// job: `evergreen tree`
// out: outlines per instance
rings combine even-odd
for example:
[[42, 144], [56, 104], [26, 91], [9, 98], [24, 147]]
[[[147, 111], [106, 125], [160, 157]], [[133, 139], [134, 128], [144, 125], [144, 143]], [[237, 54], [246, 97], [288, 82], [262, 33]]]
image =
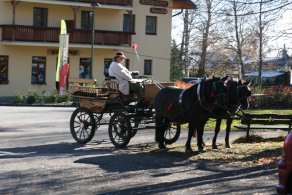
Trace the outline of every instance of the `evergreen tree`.
[[171, 59], [170, 76], [170, 80], [175, 81], [175, 80], [179, 80], [183, 78], [183, 62], [181, 58], [180, 57], [180, 52], [179, 47], [176, 43], [175, 40], [172, 40], [171, 49]]

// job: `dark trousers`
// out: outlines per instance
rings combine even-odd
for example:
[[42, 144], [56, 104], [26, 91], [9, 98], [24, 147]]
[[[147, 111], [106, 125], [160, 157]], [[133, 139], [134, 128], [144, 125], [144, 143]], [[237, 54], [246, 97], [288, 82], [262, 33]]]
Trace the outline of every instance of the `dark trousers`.
[[143, 83], [138, 83], [140, 82], [134, 83], [129, 82], [129, 86], [130, 94], [136, 93], [137, 94], [139, 99], [145, 98], [144, 97], [144, 87]]

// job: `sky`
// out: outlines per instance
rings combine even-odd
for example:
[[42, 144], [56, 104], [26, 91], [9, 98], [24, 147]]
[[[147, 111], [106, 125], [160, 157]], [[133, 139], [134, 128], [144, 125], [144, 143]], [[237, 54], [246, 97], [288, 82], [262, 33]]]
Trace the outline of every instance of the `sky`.
[[[283, 48], [285, 43], [286, 50], [287, 48], [288, 52], [288, 53], [291, 57], [292, 55], [292, 35], [289, 37], [291, 37], [290, 39], [286, 38], [281, 38], [277, 41], [274, 42], [275, 46], [278, 48]], [[283, 18], [279, 24], [279, 28], [284, 29], [288, 28], [292, 28], [292, 10], [288, 11], [283, 15]], [[292, 32], [292, 30], [289, 31]]]
[[[290, 36], [291, 38], [290, 39], [286, 38], [281, 38], [276, 41], [271, 42], [270, 44], [274, 45], [272, 46], [279, 49], [275, 50], [271, 53], [270, 53], [268, 57], [278, 57], [279, 51], [284, 48], [284, 43], [285, 45], [285, 47], [288, 51], [289, 56], [292, 56], [292, 35]], [[183, 27], [183, 23], [180, 16], [177, 16], [173, 18], [172, 23], [172, 39], [175, 39], [177, 43], [180, 43], [181, 41], [182, 31]], [[279, 28], [284, 29], [288, 28], [292, 28], [292, 10], [289, 11], [288, 11], [283, 15], [283, 19], [278, 23]], [[291, 32], [292, 34], [292, 29]]]

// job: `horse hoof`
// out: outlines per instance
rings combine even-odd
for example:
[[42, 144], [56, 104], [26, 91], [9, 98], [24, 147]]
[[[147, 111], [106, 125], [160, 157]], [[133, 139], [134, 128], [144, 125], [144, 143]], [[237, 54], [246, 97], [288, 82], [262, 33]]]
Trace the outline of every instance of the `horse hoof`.
[[231, 148], [233, 147], [229, 144], [226, 144], [226, 148]]
[[159, 145], [159, 149], [166, 149], [166, 146], [163, 144], [159, 144], [158, 147]]
[[202, 153], [206, 151], [204, 148], [200, 148], [198, 149], [200, 154], [201, 153]]
[[212, 145], [212, 149], [218, 149], [218, 146], [216, 145]]

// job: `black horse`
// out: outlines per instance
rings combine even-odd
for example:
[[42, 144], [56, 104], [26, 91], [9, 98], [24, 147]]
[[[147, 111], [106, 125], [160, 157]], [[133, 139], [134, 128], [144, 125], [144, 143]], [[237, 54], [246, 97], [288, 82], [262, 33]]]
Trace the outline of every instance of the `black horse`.
[[226, 109], [222, 110], [221, 108], [220, 111], [221, 115], [218, 117], [216, 119], [215, 134], [212, 141], [212, 147], [213, 149], [217, 149], [216, 141], [218, 133], [220, 132], [220, 128], [222, 120], [222, 116], [226, 118], [226, 129], [225, 144], [226, 148], [231, 148], [230, 141], [229, 143], [229, 138], [231, 127], [232, 121], [233, 121], [232, 117], [235, 113], [236, 111], [240, 109], [244, 110], [248, 108], [249, 106], [249, 98], [251, 95], [251, 91], [249, 87], [249, 81], [245, 82], [240, 81], [242, 80], [236, 81], [232, 79], [233, 80], [228, 80], [226, 84], [226, 92], [225, 96], [226, 102]]
[[198, 134], [197, 139], [197, 143], [199, 151], [203, 151], [204, 149], [203, 136], [204, 126], [213, 110], [216, 108], [225, 106], [225, 88], [224, 83], [225, 79], [222, 79], [213, 77], [213, 78], [204, 80], [197, 84], [196, 84], [185, 90], [179, 88], [171, 87], [167, 87], [160, 90], [156, 96], [155, 101], [156, 134], [155, 138], [159, 145], [160, 150], [165, 148], [164, 136], [165, 130], [170, 121], [178, 124], [189, 123], [188, 139], [185, 146], [187, 150], [191, 150], [191, 146], [190, 142], [196, 128]]

